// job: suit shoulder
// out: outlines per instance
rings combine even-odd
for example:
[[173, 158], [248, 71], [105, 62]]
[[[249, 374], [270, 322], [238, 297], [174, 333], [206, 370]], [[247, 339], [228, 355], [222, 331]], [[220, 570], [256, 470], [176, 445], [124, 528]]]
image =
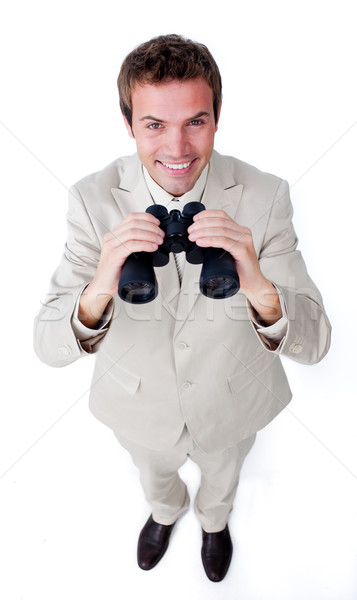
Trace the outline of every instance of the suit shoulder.
[[242, 184], [246, 186], [255, 185], [253, 186], [262, 187], [266, 190], [268, 188], [272, 191], [277, 189], [283, 180], [283, 179], [273, 174], [263, 171], [252, 165], [232, 156], [220, 154], [216, 152], [214, 154], [214, 161], [215, 169], [221, 172], [225, 172], [229, 171], [231, 176], [237, 184]]
[[76, 182], [73, 187], [74, 187], [80, 192], [82, 196], [87, 196], [88, 193], [93, 194], [103, 193], [112, 190], [110, 189], [119, 187], [123, 175], [129, 164], [137, 161], [137, 155], [131, 155], [118, 158], [113, 161], [102, 169], [88, 175]]

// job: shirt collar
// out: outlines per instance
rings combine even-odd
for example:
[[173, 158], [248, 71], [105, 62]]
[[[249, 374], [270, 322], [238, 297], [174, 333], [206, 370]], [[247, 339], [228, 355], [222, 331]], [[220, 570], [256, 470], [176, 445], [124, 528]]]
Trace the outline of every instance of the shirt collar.
[[166, 206], [168, 210], [176, 209], [181, 210], [189, 202], [199, 202], [201, 201], [206, 184], [209, 166], [207, 164], [200, 176], [192, 189], [180, 197], [173, 199], [172, 195], [158, 185], [152, 178], [145, 167], [145, 166], [142, 167], [146, 183], [154, 203]]

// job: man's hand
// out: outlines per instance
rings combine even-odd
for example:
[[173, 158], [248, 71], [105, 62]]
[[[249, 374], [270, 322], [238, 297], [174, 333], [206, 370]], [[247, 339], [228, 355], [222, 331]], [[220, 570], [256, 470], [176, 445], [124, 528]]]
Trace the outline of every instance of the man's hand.
[[271, 325], [281, 318], [282, 314], [278, 294], [272, 283], [265, 278], [261, 271], [253, 243], [251, 230], [238, 224], [223, 211], [217, 210], [205, 210], [195, 215], [194, 222], [188, 229], [189, 239], [202, 247], [215, 247], [224, 249], [232, 255], [235, 260], [240, 280], [241, 289], [266, 325]]
[[163, 241], [165, 232], [159, 227], [160, 221], [150, 214], [146, 213], [130, 213], [118, 227], [104, 235], [102, 249], [97, 269], [93, 280], [86, 288], [81, 297], [79, 307], [79, 320], [89, 328], [95, 327], [110, 300], [117, 292], [122, 267], [129, 254], [136, 252], [154, 252]]

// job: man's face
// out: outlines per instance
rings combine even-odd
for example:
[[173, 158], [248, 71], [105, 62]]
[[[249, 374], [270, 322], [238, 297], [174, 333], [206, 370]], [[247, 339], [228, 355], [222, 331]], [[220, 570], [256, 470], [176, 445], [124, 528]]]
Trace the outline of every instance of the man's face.
[[210, 159], [213, 150], [214, 138], [217, 127], [214, 119], [212, 90], [202, 77], [182, 82], [176, 80], [167, 83], [136, 85], [132, 92], [132, 128], [125, 122], [130, 136], [135, 137], [139, 158], [151, 176], [161, 187], [174, 196], [178, 197], [191, 190]]

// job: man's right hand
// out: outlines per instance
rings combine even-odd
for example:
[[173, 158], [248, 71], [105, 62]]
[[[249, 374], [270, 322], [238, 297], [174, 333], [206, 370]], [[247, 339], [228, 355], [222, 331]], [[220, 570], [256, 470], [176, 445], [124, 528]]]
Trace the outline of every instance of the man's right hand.
[[160, 221], [148, 213], [130, 213], [118, 227], [104, 235], [101, 253], [97, 269], [93, 280], [85, 289], [81, 296], [78, 315], [81, 322], [89, 328], [94, 328], [98, 322], [111, 298], [117, 293], [122, 266], [129, 255], [135, 252], [154, 252], [164, 240], [164, 233], [160, 226]]

